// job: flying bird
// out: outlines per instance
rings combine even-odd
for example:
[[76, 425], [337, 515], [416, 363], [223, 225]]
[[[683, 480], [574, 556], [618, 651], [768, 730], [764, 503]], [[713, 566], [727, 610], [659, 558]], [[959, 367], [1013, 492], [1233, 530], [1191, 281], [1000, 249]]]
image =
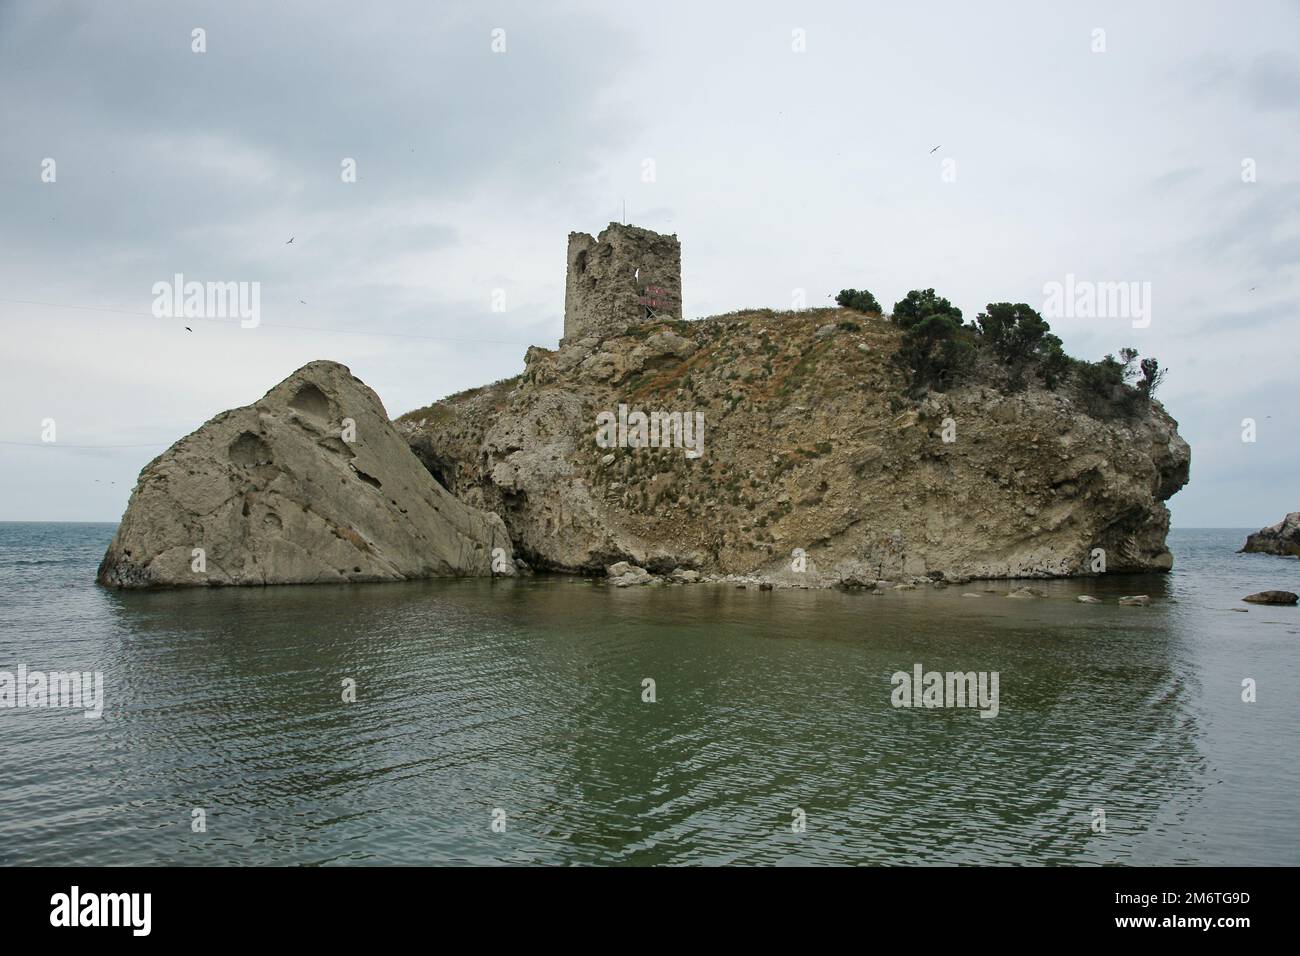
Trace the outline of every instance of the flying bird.
[[192, 328], [188, 327], [184, 327], [187, 332], [192, 332]]
[[938, 150], [940, 147], [941, 149], [941, 144], [933, 148], [930, 152], [930, 154], [932, 154]]
[[291, 244], [295, 241], [294, 240], [295, 237], [291, 237], [285, 244]]

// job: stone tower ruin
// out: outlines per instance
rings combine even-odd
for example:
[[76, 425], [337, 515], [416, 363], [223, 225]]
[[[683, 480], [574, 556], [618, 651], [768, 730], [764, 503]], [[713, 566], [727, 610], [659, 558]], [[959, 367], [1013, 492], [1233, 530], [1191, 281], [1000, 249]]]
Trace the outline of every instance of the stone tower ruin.
[[649, 320], [682, 318], [680, 244], [675, 235], [663, 235], [639, 227], [612, 222], [596, 238], [584, 233], [571, 233], [568, 240], [564, 330], [564, 341], [570, 343], [589, 336], [602, 337], [623, 332], [630, 326]]

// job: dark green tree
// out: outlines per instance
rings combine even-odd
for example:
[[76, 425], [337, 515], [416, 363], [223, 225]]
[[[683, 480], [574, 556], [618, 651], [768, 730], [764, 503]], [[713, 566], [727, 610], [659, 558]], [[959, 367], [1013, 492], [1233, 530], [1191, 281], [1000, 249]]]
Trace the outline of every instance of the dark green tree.
[[1044, 338], [1050, 331], [1050, 326], [1040, 314], [1024, 303], [1003, 303], [989, 303], [986, 310], [977, 317], [976, 325], [980, 332], [982, 341], [1007, 365], [1023, 364], [1036, 356]]
[[959, 318], [941, 313], [927, 316], [909, 327], [904, 334], [900, 348], [894, 359], [907, 375], [913, 392], [919, 393], [930, 387], [941, 392], [952, 385], [970, 363], [973, 356], [973, 348]]
[[1055, 389], [1066, 378], [1077, 363], [1065, 353], [1061, 339], [1054, 334], [1048, 333], [1043, 336], [1040, 352], [1041, 359], [1040, 370], [1047, 389]]
[[1164, 379], [1166, 370], [1160, 367], [1157, 359], [1153, 357], [1141, 359], [1140, 366], [1142, 378], [1137, 384], [1138, 389], [1148, 400], [1154, 397], [1156, 390]]
[[882, 310], [878, 302], [872, 293], [867, 290], [846, 289], [840, 291], [836, 298], [836, 302], [842, 307], [869, 313], [881, 314]]
[[1050, 325], [1026, 303], [989, 303], [985, 311], [978, 316], [975, 323], [980, 333], [980, 342], [996, 356], [1007, 371], [1009, 384], [1014, 389], [1023, 388], [1025, 368], [1032, 363], [1039, 363], [1045, 379], [1054, 384], [1068, 367], [1059, 338], [1050, 333]]
[[913, 326], [929, 316], [940, 314], [950, 316], [959, 327], [962, 322], [962, 314], [960, 309], [956, 307], [947, 299], [936, 295], [935, 290], [931, 289], [910, 291], [904, 299], [896, 303], [891, 317], [894, 322], [905, 329]]

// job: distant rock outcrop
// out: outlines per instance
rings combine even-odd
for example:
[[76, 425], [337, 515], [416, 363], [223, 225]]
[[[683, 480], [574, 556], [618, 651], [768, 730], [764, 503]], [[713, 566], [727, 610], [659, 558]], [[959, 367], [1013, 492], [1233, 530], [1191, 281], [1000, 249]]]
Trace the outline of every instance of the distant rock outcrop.
[[142, 471], [122, 521], [98, 571], [98, 583], [126, 588], [378, 581], [515, 572], [510, 540], [500, 517], [462, 503], [436, 482], [390, 423], [379, 397], [340, 364], [319, 360], [299, 369], [254, 404], [222, 413], [154, 459]]
[[1273, 526], [1264, 528], [1248, 536], [1244, 546], [1239, 553], [1261, 553], [1285, 556], [1300, 556], [1300, 512], [1289, 513], [1282, 521]]

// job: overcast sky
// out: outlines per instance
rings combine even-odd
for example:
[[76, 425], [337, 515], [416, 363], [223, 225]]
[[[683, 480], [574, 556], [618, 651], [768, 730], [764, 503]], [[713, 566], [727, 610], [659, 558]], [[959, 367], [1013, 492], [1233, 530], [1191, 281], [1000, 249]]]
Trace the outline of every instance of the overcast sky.
[[[252, 402], [297, 367], [318, 357], [342, 361], [377, 391], [393, 416], [459, 390], [519, 373], [527, 344], [554, 347], [561, 331], [567, 233], [597, 231], [619, 217], [682, 239], [684, 308], [688, 319], [749, 307], [790, 308], [797, 288], [813, 306], [844, 286], [869, 288], [888, 306], [912, 288], [933, 286], [973, 316], [989, 301], [1044, 302], [1043, 284], [1066, 279], [1151, 283], [1151, 325], [1136, 330], [1128, 318], [1052, 319], [1070, 354], [1093, 359], [1130, 344], [1170, 368], [1162, 397], [1193, 449], [1191, 484], [1171, 501], [1175, 526], [1264, 526], [1299, 508], [1296, 311], [1300, 254], [1300, 3], [1191, 3], [669, 3], [237, 2], [0, 0], [0, 462], [0, 520], [118, 520], [142, 465], [220, 410]], [[179, 273], [191, 280], [261, 282], [261, 325], [152, 317], [153, 285]], [[56, 445], [41, 444], [45, 418], [56, 420]], [[1241, 441], [1246, 417], [1257, 420], [1257, 442]], [[357, 182], [340, 177], [346, 158], [356, 160]], [[192, 51], [194, 29], [205, 30], [206, 52]], [[44, 160], [54, 159], [55, 181], [42, 182]], [[1244, 161], [1253, 160], [1256, 182], [1243, 182]]]

